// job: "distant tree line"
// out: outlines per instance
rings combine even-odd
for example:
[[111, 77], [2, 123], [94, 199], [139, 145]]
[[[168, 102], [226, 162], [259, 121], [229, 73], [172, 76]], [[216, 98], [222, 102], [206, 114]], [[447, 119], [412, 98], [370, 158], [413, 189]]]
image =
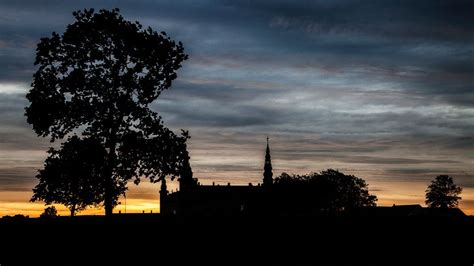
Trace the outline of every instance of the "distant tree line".
[[[318, 173], [313, 173], [301, 175], [283, 173], [274, 180], [273, 190], [274, 196], [271, 200], [283, 209], [303, 209], [298, 213], [303, 213], [308, 210], [314, 213], [337, 213], [346, 210], [363, 207], [376, 207], [377, 196], [369, 194], [368, 184], [361, 178], [351, 175], [347, 175], [337, 170], [331, 169]], [[447, 175], [440, 175], [435, 178], [428, 187], [426, 191], [426, 206], [433, 208], [450, 208], [457, 207], [460, 199], [459, 195], [463, 189], [454, 184], [453, 178]]]

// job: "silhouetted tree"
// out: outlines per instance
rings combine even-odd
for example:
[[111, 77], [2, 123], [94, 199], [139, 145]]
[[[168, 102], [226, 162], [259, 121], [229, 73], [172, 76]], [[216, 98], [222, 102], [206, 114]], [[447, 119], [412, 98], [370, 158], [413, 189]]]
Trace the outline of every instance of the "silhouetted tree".
[[321, 172], [318, 178], [318, 184], [327, 189], [326, 198], [329, 210], [343, 210], [347, 208], [362, 207], [376, 206], [377, 197], [369, 194], [368, 186], [364, 180], [353, 175], [346, 175], [336, 170], [330, 169]]
[[450, 208], [457, 207], [458, 201], [462, 198], [458, 196], [462, 191], [462, 188], [455, 185], [453, 181], [453, 178], [447, 175], [439, 175], [434, 179], [428, 187], [426, 191], [426, 199], [425, 203], [430, 207], [435, 208]]
[[346, 175], [336, 170], [329, 169], [320, 173], [312, 173], [308, 175], [291, 175], [283, 173], [275, 179], [275, 186], [278, 197], [284, 199], [281, 205], [289, 204], [293, 208], [311, 209], [325, 213], [332, 213], [352, 208], [363, 207], [376, 206], [377, 197], [369, 193], [367, 184], [363, 179], [350, 175]]
[[[48, 151], [49, 157], [45, 160], [44, 169], [40, 170], [37, 176], [39, 183], [33, 190], [34, 194], [31, 201], [41, 200], [48, 204], [55, 203], [62, 204], [69, 208], [71, 216], [91, 205], [97, 205], [103, 201], [104, 193], [104, 180], [103, 176], [105, 169], [105, 164], [107, 153], [100, 142], [91, 138], [81, 139], [76, 136], [71, 137], [62, 145], [60, 151], [52, 148]], [[120, 184], [114, 187], [117, 193], [124, 193], [124, 186]]]
[[45, 218], [53, 218], [57, 217], [57, 211], [55, 207], [54, 206], [50, 206], [50, 207], [45, 208], [42, 214], [40, 214], [40, 217]]
[[38, 45], [35, 64], [40, 66], [35, 74], [31, 89], [27, 95], [30, 104], [26, 109], [27, 120], [39, 136], [50, 136], [52, 141], [63, 138], [71, 132], [80, 132], [84, 136], [90, 136], [100, 141], [107, 150], [107, 160], [104, 176], [104, 203], [106, 215], [111, 215], [121, 192], [125, 190], [127, 181], [133, 178], [137, 184], [141, 175], [155, 182], [168, 175], [177, 176], [188, 134], [184, 130], [180, 137], [164, 126], [160, 116], [149, 108], [150, 103], [157, 99], [162, 91], [168, 89], [177, 76], [176, 72], [187, 57], [180, 41], [178, 45], [163, 32], [158, 33], [150, 28], [142, 29], [140, 23], [127, 21], [119, 13], [119, 9], [107, 10], [100, 10], [97, 14], [91, 9], [72, 13], [77, 21], [69, 25], [63, 35], [53, 32], [51, 38], [42, 38]]

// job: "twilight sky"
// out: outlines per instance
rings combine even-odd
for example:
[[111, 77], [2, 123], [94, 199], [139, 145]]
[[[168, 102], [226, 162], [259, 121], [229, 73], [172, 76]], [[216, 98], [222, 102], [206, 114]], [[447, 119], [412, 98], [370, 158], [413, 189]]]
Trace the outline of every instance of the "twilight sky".
[[[72, 11], [85, 8], [120, 8], [125, 18], [138, 21], [183, 42], [189, 56], [171, 89], [165, 92], [152, 108], [161, 113], [166, 125], [174, 129], [188, 129], [192, 137], [190, 144], [191, 162], [195, 176], [203, 183], [225, 183], [242, 184], [261, 182], [266, 134], [270, 137], [274, 172], [306, 173], [332, 168], [367, 179], [371, 192], [379, 197], [378, 205], [424, 203], [424, 192], [431, 179], [440, 174], [450, 174], [463, 189], [461, 208], [468, 213], [474, 213], [474, 1], [356, 1], [322, 0], [307, 1], [279, 0], [164, 1], [154, 0], [115, 1], [1, 0], [0, 5], [0, 215], [20, 213], [37, 216], [44, 206], [27, 202], [37, 181], [34, 177], [46, 156], [45, 150], [52, 144], [36, 136], [24, 118], [25, 96], [35, 71], [34, 60], [36, 44], [41, 37], [50, 36], [52, 31], [64, 32], [66, 25], [73, 22]], [[131, 211], [159, 211], [158, 185], [145, 182], [137, 187], [131, 183], [126, 207]], [[103, 211], [92, 209], [89, 213]], [[124, 203], [117, 210], [124, 210]]]

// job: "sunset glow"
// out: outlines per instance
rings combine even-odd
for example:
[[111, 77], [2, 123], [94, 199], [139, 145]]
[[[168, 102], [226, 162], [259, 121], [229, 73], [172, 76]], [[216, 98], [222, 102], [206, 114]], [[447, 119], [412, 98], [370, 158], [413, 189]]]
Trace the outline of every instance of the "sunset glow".
[[[456, 184], [463, 188], [459, 207], [467, 214], [474, 215], [474, 38], [472, 9], [449, 5], [449, 1], [378, 2], [374, 1], [292, 1], [288, 0], [268, 1], [102, 1], [98, 4], [88, 1], [7, 1], [0, 2], [0, 216], [22, 214], [37, 218], [46, 206], [40, 202], [31, 203], [32, 189], [38, 182], [35, 176], [42, 167], [49, 146], [58, 147], [61, 140], [54, 143], [35, 134], [24, 115], [28, 101], [25, 97], [36, 69], [34, 65], [36, 44], [54, 31], [62, 33], [73, 20], [72, 11], [86, 8], [118, 8], [126, 19], [137, 20], [159, 32], [164, 30], [173, 40], [181, 41], [189, 55], [171, 88], [163, 92], [149, 107], [162, 116], [165, 125], [177, 133], [182, 129], [189, 130], [191, 137], [188, 145], [193, 173], [202, 184], [256, 184], [262, 182], [266, 137], [270, 138], [274, 178], [283, 172], [301, 174], [323, 171], [330, 168], [365, 179], [369, 185], [370, 192], [378, 197], [377, 205], [420, 204], [424, 206], [426, 188], [436, 176], [446, 174], [452, 176]], [[130, 182], [126, 197], [122, 197], [114, 213], [159, 213], [159, 184], [143, 180], [138, 187]], [[103, 215], [104, 209], [91, 207], [78, 215]], [[55, 205], [62, 216], [69, 215], [69, 211], [61, 205]], [[174, 180], [167, 186], [171, 192], [178, 188]]]

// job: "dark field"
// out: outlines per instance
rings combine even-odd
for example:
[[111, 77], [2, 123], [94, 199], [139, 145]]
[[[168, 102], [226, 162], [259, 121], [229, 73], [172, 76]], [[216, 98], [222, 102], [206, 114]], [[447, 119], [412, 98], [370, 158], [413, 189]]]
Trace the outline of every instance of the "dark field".
[[249, 216], [227, 217], [211, 217], [161, 216], [157, 214], [121, 214], [107, 220], [102, 216], [63, 217], [51, 219], [4, 219], [0, 224], [0, 232], [3, 246], [0, 258], [0, 265], [95, 265], [99, 262], [103, 265], [171, 265], [176, 263], [188, 265], [309, 265], [313, 264], [330, 265], [472, 265], [474, 217], [269, 217]]

